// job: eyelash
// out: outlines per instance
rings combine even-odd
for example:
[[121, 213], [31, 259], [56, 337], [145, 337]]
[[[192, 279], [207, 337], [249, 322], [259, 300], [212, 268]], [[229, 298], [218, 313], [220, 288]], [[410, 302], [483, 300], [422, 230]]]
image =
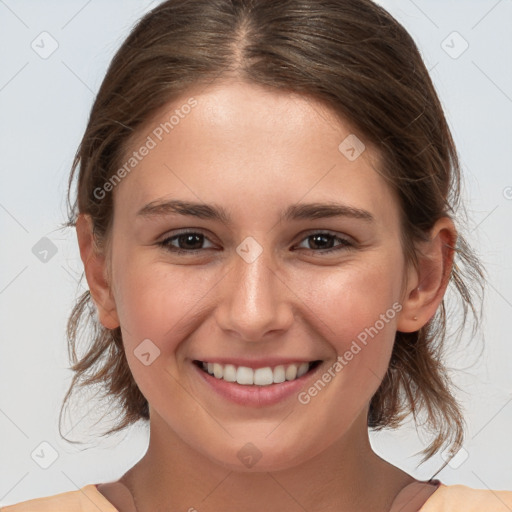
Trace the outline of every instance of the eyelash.
[[[328, 232], [329, 231], [318, 231], [309, 234], [302, 239], [301, 242], [315, 236], [321, 235], [329, 237], [342, 243], [332, 248], [326, 249], [306, 249], [315, 253], [326, 254], [345, 249], [355, 249], [355, 244], [347, 239], [338, 236]], [[180, 255], [184, 254], [189, 255], [194, 255], [205, 250], [206, 249], [199, 249], [187, 250], [174, 247], [170, 243], [182, 236], [191, 235], [199, 235], [203, 236], [205, 240], [209, 240], [203, 233], [196, 231], [184, 231], [167, 238], [156, 244], [161, 247], [162, 247], [168, 251]]]

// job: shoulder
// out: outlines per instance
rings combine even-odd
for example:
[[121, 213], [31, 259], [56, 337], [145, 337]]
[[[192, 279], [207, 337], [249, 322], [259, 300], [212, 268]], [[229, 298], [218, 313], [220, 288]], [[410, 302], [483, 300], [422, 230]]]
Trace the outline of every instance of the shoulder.
[[8, 506], [0, 507], [0, 512], [96, 512], [100, 510], [103, 512], [117, 512], [113, 505], [100, 493], [94, 484], [90, 484], [85, 486], [78, 490], [65, 492], [50, 496], [33, 499]]
[[457, 512], [460, 510], [467, 512], [510, 512], [512, 509], [512, 491], [502, 490], [488, 490], [471, 488], [463, 485], [447, 485], [441, 484], [425, 503], [419, 512]]

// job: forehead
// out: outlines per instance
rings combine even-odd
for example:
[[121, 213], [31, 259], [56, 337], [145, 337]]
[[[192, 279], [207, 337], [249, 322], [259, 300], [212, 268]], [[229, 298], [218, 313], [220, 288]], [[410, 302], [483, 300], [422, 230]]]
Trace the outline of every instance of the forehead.
[[309, 201], [359, 201], [371, 206], [379, 215], [379, 208], [389, 209], [391, 193], [378, 171], [379, 155], [362, 135], [323, 104], [308, 96], [276, 90], [244, 82], [230, 82], [192, 88], [163, 108], [140, 129], [132, 140], [123, 162], [135, 163], [114, 192], [139, 205], [163, 196], [167, 193], [190, 199], [218, 202], [245, 200], [245, 206], [280, 205], [284, 202], [297, 202], [307, 195]]

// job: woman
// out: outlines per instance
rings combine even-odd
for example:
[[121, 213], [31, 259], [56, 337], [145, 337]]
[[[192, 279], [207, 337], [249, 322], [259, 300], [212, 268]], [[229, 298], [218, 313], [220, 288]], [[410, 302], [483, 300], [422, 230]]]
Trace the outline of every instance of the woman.
[[464, 422], [440, 358], [446, 326], [444, 293], [451, 282], [465, 309], [473, 307], [470, 277], [481, 279], [480, 265], [456, 228], [459, 170], [456, 149], [434, 88], [412, 38], [388, 13], [368, 0], [312, 1], [201, 0], [194, 2], [172, 0], [162, 3], [140, 21], [115, 56], [98, 94], [71, 173], [70, 189], [78, 170], [76, 198], [68, 225], [75, 226], [89, 289], [76, 306], [69, 322], [70, 344], [75, 347], [82, 321], [92, 321], [95, 328], [88, 352], [74, 361], [75, 378], [66, 400], [78, 386], [101, 384], [123, 413], [114, 432], [142, 419], [149, 422], [150, 442], [146, 455], [118, 480], [4, 508], [5, 512], [52, 510], [156, 511], [309, 510], [399, 511], [511, 510], [512, 493], [443, 485], [439, 480], [419, 481], [372, 452], [367, 428], [397, 427], [407, 415], [425, 414], [435, 440], [424, 450], [426, 460], [447, 445], [454, 455], [462, 444]]

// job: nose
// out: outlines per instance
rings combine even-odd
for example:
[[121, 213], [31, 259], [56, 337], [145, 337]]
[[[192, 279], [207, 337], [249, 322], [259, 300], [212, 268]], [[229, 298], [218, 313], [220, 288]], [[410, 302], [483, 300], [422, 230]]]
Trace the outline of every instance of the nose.
[[292, 292], [286, 285], [284, 278], [279, 275], [279, 271], [268, 255], [269, 251], [264, 250], [254, 261], [249, 262], [235, 254], [234, 266], [223, 281], [222, 299], [216, 309], [215, 317], [220, 329], [244, 341], [261, 341], [271, 333], [284, 332], [289, 329], [293, 322]]

